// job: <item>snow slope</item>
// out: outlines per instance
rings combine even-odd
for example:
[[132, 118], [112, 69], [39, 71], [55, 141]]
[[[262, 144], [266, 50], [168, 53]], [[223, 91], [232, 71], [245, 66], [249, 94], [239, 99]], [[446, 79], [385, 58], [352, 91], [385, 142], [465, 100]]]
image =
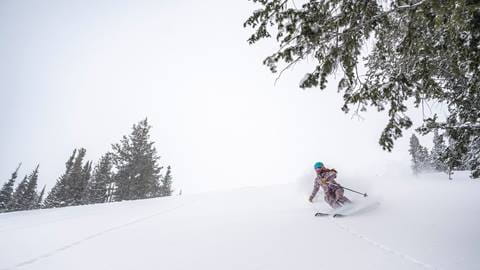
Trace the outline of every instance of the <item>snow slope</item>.
[[[327, 209], [320, 197], [314, 205], [307, 202], [311, 181], [277, 186], [244, 188], [226, 192], [218, 192], [96, 205], [0, 214], [0, 269], [249, 269], [480, 269], [480, 195], [480, 182], [466, 179], [464, 175], [452, 183], [443, 176], [433, 175], [429, 177], [399, 179], [380, 177], [364, 179], [344, 179], [339, 181], [347, 185], [365, 190], [374, 198], [381, 201], [380, 207], [368, 212], [340, 219], [313, 216], [314, 211]], [[361, 197], [347, 193], [353, 199], [359, 201]]]

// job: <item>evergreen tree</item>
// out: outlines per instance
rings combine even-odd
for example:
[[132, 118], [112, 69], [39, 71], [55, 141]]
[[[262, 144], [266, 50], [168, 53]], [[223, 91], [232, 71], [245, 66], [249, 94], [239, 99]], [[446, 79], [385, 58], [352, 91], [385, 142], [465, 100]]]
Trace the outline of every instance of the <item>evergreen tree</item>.
[[433, 144], [433, 148], [431, 152], [431, 160], [432, 168], [437, 171], [442, 172], [446, 172], [448, 171], [448, 167], [446, 163], [445, 164], [446, 152], [447, 147], [444, 141], [443, 136], [439, 134], [438, 130], [437, 129], [434, 133]]
[[150, 140], [149, 132], [151, 127], [146, 119], [134, 125], [132, 132], [128, 137], [124, 136], [120, 143], [112, 145], [114, 162], [118, 171], [115, 177], [115, 182], [117, 187], [115, 197], [119, 200], [128, 200], [141, 199], [155, 196], [158, 190], [161, 168], [158, 164], [160, 158], [153, 144]]
[[464, 160], [464, 151], [459, 149], [457, 142], [454, 138], [450, 137], [448, 145], [446, 151], [445, 157], [444, 159], [447, 166], [447, 170], [449, 177], [451, 181], [454, 170], [460, 170], [463, 165], [461, 164], [463, 164], [462, 160]]
[[45, 208], [62, 207], [66, 205], [66, 200], [68, 196], [67, 191], [68, 179], [72, 170], [74, 163], [74, 161], [77, 151], [75, 148], [72, 154], [66, 163], [66, 169], [64, 174], [60, 176], [56, 183], [51, 190], [45, 200], [43, 205]]
[[167, 168], [167, 171], [164, 177], [162, 177], [161, 182], [159, 195], [162, 196], [171, 196], [173, 191], [172, 188], [172, 183], [171, 168], [169, 165]]
[[95, 203], [101, 203], [106, 202], [107, 197], [107, 186], [112, 183], [112, 166], [113, 168], [112, 154], [108, 153], [101, 157], [100, 161], [96, 165], [92, 175], [91, 179], [88, 183], [84, 199], [84, 203], [90, 204]]
[[35, 208], [37, 209], [42, 208], [42, 204], [45, 191], [46, 187], [46, 186], [45, 184], [41, 191], [36, 197], [37, 198], [35, 204]]
[[43, 203], [43, 208], [53, 208], [65, 206], [62, 200], [60, 195], [63, 189], [63, 184], [62, 177], [58, 179], [56, 183], [49, 192]]
[[37, 197], [37, 193], [38, 173], [39, 165], [37, 165], [37, 166], [33, 172], [28, 176], [28, 181], [26, 189], [20, 201], [20, 209], [23, 210], [28, 210], [32, 209], [36, 207], [36, 203], [38, 199]]
[[91, 178], [92, 168], [92, 163], [91, 161], [87, 161], [83, 167], [82, 170], [81, 176], [81, 180], [78, 186], [79, 187], [78, 194], [79, 194], [77, 199], [75, 205], [83, 204], [87, 203], [85, 199], [86, 195], [87, 189], [88, 184]]
[[87, 151], [83, 148], [79, 148], [78, 152], [70, 172], [66, 180], [65, 191], [63, 200], [66, 206], [80, 205], [82, 197], [87, 183], [85, 181], [87, 171], [89, 166], [83, 166], [83, 160]]
[[[282, 0], [251, 0], [260, 5], [246, 21], [243, 26], [252, 28], [254, 32], [248, 41], [252, 44], [274, 36], [280, 47], [262, 62], [274, 72], [282, 73], [299, 62], [311, 59], [312, 69], [299, 84], [301, 88], [319, 87], [325, 90], [328, 77], [338, 72], [341, 77], [337, 87], [344, 100], [343, 112], [349, 112], [353, 107], [357, 113], [372, 107], [387, 114], [389, 119], [378, 141], [384, 149], [391, 151], [395, 140], [402, 136], [403, 130], [413, 126], [406, 112], [412, 99], [415, 107], [431, 102], [445, 103], [448, 110], [446, 121], [440, 121], [437, 116], [427, 117], [418, 130], [424, 135], [440, 128], [445, 138], [450, 141], [445, 158], [453, 162], [468, 152], [468, 145], [480, 138], [480, 58], [480, 13], [477, 0], [456, 1], [452, 0], [438, 1], [419, 0], [365, 1], [343, 0], [310, 0], [297, 7], [294, 2]], [[367, 71], [363, 74], [358, 72], [358, 66], [365, 66]], [[479, 156], [472, 152], [478, 161]]]
[[14, 183], [18, 175], [18, 170], [20, 169], [21, 163], [20, 163], [17, 168], [12, 174], [10, 179], [5, 183], [0, 191], [0, 212], [2, 212], [8, 210], [7, 207], [9, 204], [12, 198]]
[[476, 138], [474, 139], [473, 139], [469, 146], [469, 152], [468, 150], [466, 157], [467, 155], [466, 163], [470, 168], [471, 172], [472, 170], [471, 177], [474, 178], [480, 178], [480, 138]]
[[410, 139], [410, 145], [409, 152], [412, 158], [412, 169], [414, 173], [415, 174], [416, 174], [427, 171], [430, 169], [430, 159], [429, 157], [427, 148], [423, 147], [420, 143], [418, 139], [413, 133]]
[[7, 206], [8, 211], [17, 211], [22, 209], [23, 198], [26, 192], [28, 184], [28, 177], [25, 175], [23, 179], [16, 188], [14, 194], [13, 192], [12, 198], [10, 202]]

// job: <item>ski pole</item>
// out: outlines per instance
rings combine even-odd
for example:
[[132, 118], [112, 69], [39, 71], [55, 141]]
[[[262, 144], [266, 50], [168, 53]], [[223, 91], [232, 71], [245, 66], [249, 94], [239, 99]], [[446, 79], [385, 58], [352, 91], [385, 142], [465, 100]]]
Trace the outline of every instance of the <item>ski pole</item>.
[[351, 189], [338, 185], [342, 188], [348, 190], [355, 193], [363, 195], [365, 197], [369, 196], [366, 194], [368, 193], [362, 193]]

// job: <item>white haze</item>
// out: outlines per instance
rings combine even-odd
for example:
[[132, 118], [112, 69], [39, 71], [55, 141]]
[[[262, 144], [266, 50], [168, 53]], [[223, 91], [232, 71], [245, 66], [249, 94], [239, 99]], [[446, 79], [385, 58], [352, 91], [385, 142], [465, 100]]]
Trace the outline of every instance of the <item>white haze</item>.
[[[264, 42], [250, 47], [246, 41], [251, 31], [242, 28], [243, 22], [256, 7], [249, 1], [77, 1], [21, 1], [5, 0], [0, 3], [0, 58], [0, 123], [1, 129], [0, 182], [6, 180], [19, 162], [23, 162], [22, 175], [29, 172], [40, 162], [40, 185], [47, 184], [49, 189], [63, 171], [65, 162], [74, 148], [86, 147], [88, 159], [95, 161], [124, 135], [129, 133], [133, 124], [147, 117], [153, 127], [152, 136], [164, 165], [172, 165], [176, 191], [195, 192], [208, 190], [289, 182], [312, 177], [312, 163], [320, 160], [340, 171], [340, 176], [372, 175], [394, 171], [409, 173], [409, 159], [407, 151], [409, 131], [397, 144], [393, 153], [383, 152], [377, 143], [387, 118], [381, 114], [368, 112], [362, 121], [340, 111], [342, 101], [333, 79], [327, 90], [312, 89], [304, 91], [298, 88], [298, 82], [315, 62], [309, 61], [288, 72], [274, 85], [275, 78], [260, 61], [276, 48], [274, 42]], [[422, 118], [419, 111], [411, 114], [416, 121]]]

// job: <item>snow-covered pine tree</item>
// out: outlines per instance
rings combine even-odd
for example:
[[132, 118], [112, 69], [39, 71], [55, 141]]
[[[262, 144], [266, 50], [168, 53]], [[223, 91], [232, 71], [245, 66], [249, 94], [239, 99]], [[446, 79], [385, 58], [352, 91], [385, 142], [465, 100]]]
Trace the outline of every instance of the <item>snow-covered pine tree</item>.
[[23, 179], [18, 185], [15, 190], [15, 191], [12, 196], [12, 198], [7, 206], [8, 211], [14, 211], [21, 210], [23, 200], [22, 200], [25, 193], [27, 189], [28, 183], [28, 177], [25, 175]]
[[59, 207], [63, 206], [63, 203], [60, 198], [60, 194], [63, 189], [64, 184], [62, 180], [63, 180], [63, 176], [58, 179], [56, 183], [49, 192], [43, 203], [43, 208], [52, 208]]
[[82, 201], [82, 197], [87, 183], [85, 182], [86, 174], [89, 166], [83, 166], [83, 161], [86, 153], [86, 149], [80, 148], [78, 152], [70, 172], [66, 180], [65, 191], [63, 200], [66, 202], [66, 206], [80, 205]]
[[42, 208], [42, 203], [45, 192], [46, 186], [45, 184], [41, 191], [36, 197], [37, 198], [35, 202], [35, 208], [37, 209]]
[[162, 196], [171, 196], [173, 191], [172, 188], [172, 181], [171, 170], [171, 166], [167, 166], [167, 171], [164, 177], [161, 178], [160, 191], [159, 195]]
[[38, 200], [37, 195], [38, 174], [39, 166], [38, 164], [37, 166], [33, 172], [28, 176], [28, 183], [24, 194], [21, 199], [20, 208], [20, 210], [29, 210], [35, 208], [37, 200]]
[[102, 203], [106, 202], [107, 190], [107, 186], [112, 183], [112, 170], [113, 166], [112, 155], [111, 153], [107, 153], [101, 157], [100, 161], [96, 165], [93, 174], [87, 186], [84, 198], [84, 203], [90, 204], [97, 203]]
[[428, 151], [426, 148], [421, 145], [418, 139], [415, 134], [412, 134], [411, 138], [410, 139], [410, 145], [409, 152], [412, 158], [412, 166], [411, 166], [414, 173], [415, 174], [421, 173], [430, 170], [430, 160], [429, 156]]
[[66, 205], [67, 191], [67, 187], [66, 189], [68, 179], [70, 175], [74, 162], [77, 151], [78, 150], [74, 149], [73, 153], [67, 161], [65, 165], [66, 165], [66, 169], [63, 175], [60, 176], [56, 183], [50, 191], [43, 204], [44, 208], [62, 207]]
[[92, 161], [87, 161], [83, 167], [82, 170], [82, 180], [81, 185], [78, 186], [81, 187], [80, 194], [80, 198], [76, 205], [81, 204], [86, 204], [85, 199], [88, 184], [91, 178], [92, 168]]
[[153, 145], [155, 143], [150, 140], [149, 132], [151, 127], [148, 123], [147, 118], [137, 124], [134, 124], [132, 132], [128, 137], [124, 136], [120, 143], [112, 145], [113, 151], [113, 159], [116, 166], [117, 172], [115, 176], [115, 182], [117, 187], [115, 196], [117, 200], [130, 200], [147, 198], [156, 196], [158, 189], [161, 168], [158, 164], [160, 158], [157, 154], [157, 151]]
[[468, 151], [466, 157], [466, 163], [469, 168], [471, 171], [471, 177], [474, 178], [480, 178], [480, 137], [476, 137], [478, 138], [473, 139], [471, 143], [469, 144]]
[[451, 181], [454, 170], [461, 170], [464, 165], [464, 154], [466, 151], [460, 149], [464, 147], [463, 145], [462, 147], [463, 143], [460, 143], [453, 138], [455, 137], [449, 137], [448, 144], [446, 151], [445, 159], [445, 163], [447, 166], [447, 170], [449, 177]]
[[409, 151], [411, 158], [412, 163], [411, 167], [414, 174], [418, 174], [419, 172], [420, 162], [418, 159], [418, 154], [420, 146], [420, 143], [417, 137], [413, 134], [412, 135], [410, 138], [410, 146]]
[[12, 199], [14, 183], [18, 175], [18, 170], [20, 169], [21, 163], [20, 163], [16, 169], [12, 174], [9, 180], [5, 183], [0, 191], [0, 212], [2, 212], [8, 210], [7, 207]]
[[434, 133], [433, 142], [433, 146], [430, 157], [431, 159], [432, 168], [437, 171], [447, 173], [448, 169], [448, 167], [446, 163], [445, 164], [446, 152], [447, 147], [443, 139], [443, 135], [439, 134], [438, 130], [435, 130]]

